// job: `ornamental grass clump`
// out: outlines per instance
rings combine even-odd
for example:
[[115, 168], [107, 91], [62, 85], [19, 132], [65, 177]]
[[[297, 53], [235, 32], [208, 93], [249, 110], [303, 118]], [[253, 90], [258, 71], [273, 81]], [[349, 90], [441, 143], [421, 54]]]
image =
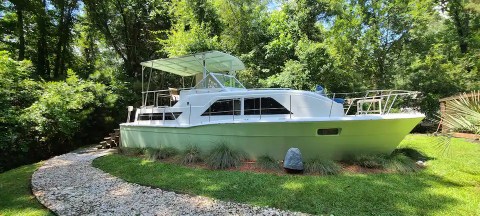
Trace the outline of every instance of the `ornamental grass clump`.
[[385, 165], [385, 169], [389, 170], [388, 171], [401, 173], [416, 172], [420, 170], [420, 167], [416, 164], [414, 160], [403, 154], [396, 154], [391, 156], [388, 161]]
[[160, 160], [170, 158], [179, 154], [178, 150], [176, 148], [170, 147], [163, 147], [159, 149], [156, 156], [157, 160]]
[[207, 158], [206, 162], [209, 167], [213, 169], [226, 169], [234, 167], [238, 167], [240, 166], [242, 161], [246, 159], [246, 155], [244, 153], [237, 150], [234, 150], [230, 148], [224, 143], [220, 143], [220, 144], [210, 151], [210, 152]]
[[380, 169], [384, 168], [387, 162], [387, 156], [382, 154], [359, 154], [361, 155], [354, 156], [351, 162], [352, 163], [361, 167], [373, 169]]
[[157, 159], [158, 151], [160, 150], [151, 148], [147, 148], [145, 149], [144, 150], [144, 157], [149, 160], [154, 161]]
[[305, 162], [305, 173], [313, 174], [328, 175], [333, 175], [337, 174], [341, 172], [342, 167], [333, 161], [331, 160], [316, 158], [318, 159], [313, 159], [309, 161]]
[[144, 154], [144, 149], [140, 148], [123, 147], [119, 147], [121, 148], [118, 148], [118, 153], [123, 155], [130, 156], [139, 156], [143, 154]]
[[178, 155], [178, 150], [172, 147], [161, 147], [160, 149], [148, 148], [147, 147], [144, 151], [144, 157], [149, 160], [155, 161], [156, 160], [160, 160], [170, 158], [176, 155]]
[[185, 165], [188, 164], [193, 164], [202, 161], [201, 157], [201, 153], [200, 149], [196, 146], [192, 145], [190, 145], [182, 152], [181, 159], [181, 163]]
[[262, 169], [269, 170], [280, 170], [281, 168], [281, 167], [278, 161], [275, 160], [271, 157], [267, 155], [263, 155], [258, 158], [257, 157], [256, 166]]

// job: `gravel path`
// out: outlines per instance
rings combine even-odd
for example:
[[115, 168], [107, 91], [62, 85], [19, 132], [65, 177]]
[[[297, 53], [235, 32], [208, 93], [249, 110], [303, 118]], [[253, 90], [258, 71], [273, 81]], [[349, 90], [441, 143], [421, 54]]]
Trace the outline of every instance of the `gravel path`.
[[91, 166], [93, 159], [110, 153], [112, 150], [98, 150], [93, 148], [74, 152], [55, 157], [45, 162], [32, 176], [32, 191], [39, 201], [58, 215], [302, 215], [302, 213], [288, 212], [266, 207], [258, 207], [237, 203], [220, 201], [205, 197], [188, 195], [165, 191], [127, 182]]

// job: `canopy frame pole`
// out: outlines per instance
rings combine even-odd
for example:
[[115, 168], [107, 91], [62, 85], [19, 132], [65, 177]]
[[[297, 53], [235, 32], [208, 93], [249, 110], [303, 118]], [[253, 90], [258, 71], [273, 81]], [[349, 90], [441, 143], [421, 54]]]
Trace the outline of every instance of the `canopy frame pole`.
[[[148, 81], [146, 95], [144, 103], [145, 105], [146, 106], [148, 98], [149, 87], [150, 85], [151, 77], [153, 69], [153, 60], [152, 63], [152, 67], [150, 67], [150, 72]], [[142, 90], [143, 88], [143, 83], [142, 85]]]
[[[203, 76], [202, 80], [206, 78], [206, 72], [207, 74], [206, 69], [206, 63], [205, 54], [202, 54], [203, 68]], [[204, 81], [204, 88], [206, 88], [206, 84]]]
[[144, 104], [144, 72], [145, 66], [142, 65], [142, 107], [144, 106], [143, 102]]
[[236, 71], [233, 70], [233, 61], [230, 61], [229, 63], [230, 69], [229, 70], [229, 74], [235, 76], [236, 75]]

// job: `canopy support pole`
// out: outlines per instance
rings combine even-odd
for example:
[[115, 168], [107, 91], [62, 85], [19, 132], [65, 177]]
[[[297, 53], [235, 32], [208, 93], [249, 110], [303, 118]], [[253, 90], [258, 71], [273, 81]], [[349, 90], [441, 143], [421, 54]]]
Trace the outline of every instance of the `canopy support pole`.
[[[206, 73], [206, 65], [205, 54], [202, 55], [203, 67], [203, 79], [205, 79], [207, 74]], [[204, 88], [206, 88], [206, 83], [203, 84], [205, 85]]]
[[144, 72], [145, 66], [142, 65], [142, 107], [144, 106], [143, 102], [145, 101], [144, 98]]

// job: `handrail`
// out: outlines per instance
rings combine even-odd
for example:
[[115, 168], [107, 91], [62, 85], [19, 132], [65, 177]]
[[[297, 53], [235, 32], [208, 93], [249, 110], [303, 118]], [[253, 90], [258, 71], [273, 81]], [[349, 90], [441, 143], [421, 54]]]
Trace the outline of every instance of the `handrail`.
[[[412, 98], [416, 98], [416, 97], [420, 92], [416, 91], [398, 90], [369, 90], [365, 92], [364, 97], [356, 97], [350, 98], [346, 97], [347, 95], [358, 94], [362, 92], [348, 93], [340, 93], [324, 94], [327, 95], [333, 95], [332, 100], [335, 99], [335, 95], [345, 95], [345, 99], [348, 103], [348, 107], [345, 112], [347, 115], [352, 107], [353, 106], [357, 106], [357, 111], [355, 115], [358, 115], [372, 113], [377, 113], [382, 115], [389, 114], [394, 104], [399, 97], [405, 97], [412, 96]], [[364, 102], [369, 104], [366, 110], [363, 110], [363, 108], [358, 108], [359, 104], [364, 104]], [[378, 102], [379, 104], [378, 110], [371, 110], [372, 106], [376, 106], [374, 105]], [[382, 107], [382, 102], [384, 104]]]

